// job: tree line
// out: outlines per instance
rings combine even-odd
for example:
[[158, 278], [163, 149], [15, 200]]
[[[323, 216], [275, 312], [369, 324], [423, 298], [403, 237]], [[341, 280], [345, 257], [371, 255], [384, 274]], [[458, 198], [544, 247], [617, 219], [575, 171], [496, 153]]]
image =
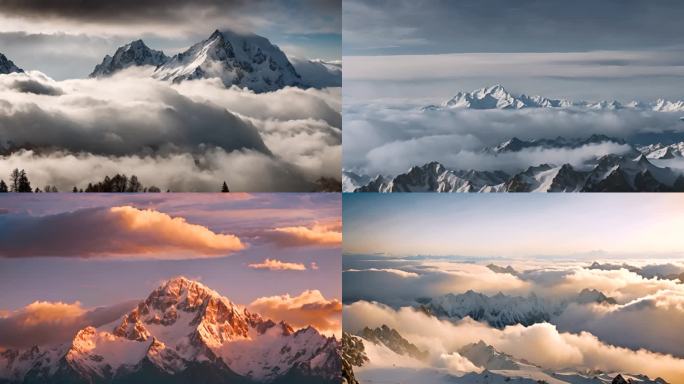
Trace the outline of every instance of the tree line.
[[[90, 183], [84, 188], [73, 187], [72, 192], [77, 193], [157, 193], [161, 192], [160, 188], [153, 186], [145, 187], [135, 175], [128, 177], [123, 174], [117, 174], [113, 177], [107, 176], [101, 181], [94, 183]], [[4, 180], [0, 179], [0, 193], [12, 192], [21, 193], [44, 193], [42, 192], [54, 193], [59, 192], [56, 186], [46, 185], [42, 190], [38, 187], [33, 189], [27, 174], [25, 170], [14, 169], [10, 174], [8, 186]], [[230, 192], [227, 183], [224, 181], [220, 188], [221, 192]], [[168, 190], [165, 192], [172, 192]]]

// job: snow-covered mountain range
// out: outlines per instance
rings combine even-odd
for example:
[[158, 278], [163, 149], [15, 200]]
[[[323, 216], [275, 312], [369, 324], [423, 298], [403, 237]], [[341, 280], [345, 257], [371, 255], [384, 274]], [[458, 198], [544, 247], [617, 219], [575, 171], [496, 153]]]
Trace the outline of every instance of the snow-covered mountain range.
[[540, 297], [533, 294], [526, 297], [520, 296], [510, 296], [500, 293], [492, 296], [488, 296], [471, 290], [461, 294], [449, 294], [427, 300], [418, 307], [427, 314], [450, 320], [459, 320], [466, 317], [479, 321], [485, 322], [494, 327], [501, 328], [510, 325], [521, 324], [527, 326], [537, 323], [548, 322], [554, 317], [560, 315], [570, 303], [584, 304], [593, 303], [602, 303], [615, 304], [615, 300], [596, 290], [584, 289], [575, 297], [569, 300], [556, 301]]
[[7, 58], [4, 54], [0, 53], [0, 74], [7, 74], [15, 72], [25, 72], [20, 68], [15, 65], [14, 62]]
[[509, 92], [502, 86], [498, 84], [468, 92], [459, 92], [454, 96], [438, 105], [429, 105], [422, 108], [423, 111], [434, 111], [454, 109], [476, 109], [480, 110], [495, 109], [510, 110], [530, 108], [582, 108], [594, 110], [612, 110], [627, 109], [650, 110], [658, 112], [684, 112], [684, 101], [679, 100], [671, 101], [660, 99], [654, 102], [646, 103], [638, 101], [633, 101], [624, 104], [617, 101], [572, 101], [565, 99], [552, 99], [541, 96], [515, 95]]
[[197, 382], [206, 383], [336, 383], [340, 381], [341, 364], [338, 341], [333, 337], [325, 337], [312, 327], [296, 330], [284, 322], [276, 323], [233, 303], [200, 283], [180, 277], [165, 282], [119, 320], [96, 328], [88, 327], [80, 330], [70, 343], [54, 346], [35, 346], [27, 351], [7, 350], [0, 353], [0, 383], [145, 383], [154, 382], [177, 383]]
[[256, 92], [267, 92], [277, 90], [287, 86], [316, 87], [341, 86], [341, 64], [327, 62], [320, 60], [289, 59], [283, 51], [264, 37], [251, 33], [247, 33], [226, 29], [214, 31], [208, 38], [193, 45], [185, 51], [169, 57], [162, 52], [151, 49], [140, 39], [119, 48], [113, 56], [107, 55], [102, 62], [94, 70], [90, 77], [108, 76], [123, 69], [135, 66], [154, 66], [152, 76], [158, 79], [177, 83], [182, 81], [209, 78], [219, 78], [226, 87], [235, 86], [251, 89]]
[[[636, 383], [647, 384], [666, 383], [660, 378], [652, 379], [646, 376], [634, 373], [593, 371], [579, 372], [568, 370], [556, 371], [543, 368], [501, 352], [481, 340], [464, 346], [457, 351], [452, 351], [470, 364], [471, 369], [455, 372], [431, 367], [418, 358], [413, 357], [408, 351], [392, 348], [382, 340], [370, 340], [362, 336], [344, 333], [342, 340], [342, 352], [343, 366], [347, 367], [344, 383], [353, 384], [369, 382], [406, 382], [480, 384], [502, 384], [509, 383], [532, 384], [546, 383], [563, 384], [619, 384]], [[385, 328], [404, 344], [415, 346], [405, 339], [395, 330], [383, 326], [377, 329]], [[396, 362], [390, 370], [377, 358]]]
[[529, 150], [558, 149], [572, 149], [590, 145], [612, 144], [622, 149], [619, 154], [610, 154], [599, 156], [580, 167], [569, 164], [543, 164], [531, 165], [523, 171], [511, 174], [503, 171], [491, 171], [450, 169], [437, 162], [411, 167], [407, 172], [391, 177], [380, 175], [373, 177], [348, 170], [343, 171], [343, 190], [347, 192], [559, 192], [581, 192], [684, 191], [684, 175], [679, 171], [666, 167], [655, 166], [652, 161], [665, 159], [682, 158], [684, 142], [667, 145], [660, 144], [636, 147], [628, 144], [622, 140], [600, 135], [594, 135], [583, 139], [569, 139], [561, 138], [526, 141], [514, 138], [495, 146], [482, 149], [485, 153], [495, 156]]

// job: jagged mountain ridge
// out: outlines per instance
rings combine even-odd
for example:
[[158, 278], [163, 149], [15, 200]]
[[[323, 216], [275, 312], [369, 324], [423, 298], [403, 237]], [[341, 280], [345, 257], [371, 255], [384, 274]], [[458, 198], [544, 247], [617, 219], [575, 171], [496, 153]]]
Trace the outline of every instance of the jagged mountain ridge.
[[[654, 165], [643, 155], [633, 158], [623, 155], [610, 154], [598, 158], [595, 164], [589, 166], [588, 170], [577, 169], [569, 164], [556, 165], [544, 164], [529, 167], [524, 171], [511, 175], [501, 171], [456, 170], [450, 169], [435, 161], [421, 166], [411, 167], [407, 172], [391, 178], [378, 175], [367, 183], [345, 192], [378, 192], [383, 193], [400, 192], [565, 192], [665, 192], [684, 191], [684, 176], [668, 167], [661, 168]], [[343, 173], [343, 185], [348, 186], [355, 184], [347, 179], [348, 176]]]
[[533, 294], [526, 297], [520, 296], [510, 296], [500, 293], [490, 296], [470, 290], [460, 294], [448, 294], [425, 301], [417, 308], [430, 315], [451, 320], [459, 320], [468, 316], [477, 321], [481, 321], [500, 329], [510, 325], [520, 324], [527, 326], [537, 323], [548, 322], [554, 317], [560, 315], [565, 308], [571, 303], [585, 304], [594, 303], [616, 304], [615, 300], [606, 296], [600, 291], [588, 289], [584, 289], [571, 300], [555, 301], [539, 297]]
[[424, 360], [428, 355], [427, 351], [422, 351], [417, 347], [404, 338], [395, 330], [383, 324], [382, 326], [373, 329], [366, 327], [359, 332], [359, 336], [364, 339], [375, 344], [379, 344], [385, 346], [394, 352], [401, 355], [406, 355], [419, 360]]
[[516, 110], [532, 108], [581, 108], [593, 110], [617, 110], [624, 109], [647, 110], [658, 112], [684, 112], [684, 100], [670, 101], [662, 99], [649, 103], [634, 101], [623, 104], [617, 101], [599, 101], [595, 102], [583, 101], [572, 101], [565, 99], [552, 99], [537, 95], [533, 96], [522, 94], [517, 96], [509, 92], [500, 83], [492, 86], [482, 88], [468, 92], [459, 92], [454, 96], [438, 105], [430, 105], [420, 108], [424, 111], [436, 111], [454, 109], [464, 109], [487, 110], [495, 109], [504, 110]]
[[167, 56], [161, 51], [151, 49], [140, 39], [118, 48], [112, 57], [108, 55], [95, 68], [89, 77], [104, 77], [133, 66], [154, 66], [151, 76], [155, 78], [178, 83], [182, 81], [209, 78], [219, 78], [226, 87], [235, 86], [251, 89], [256, 92], [269, 92], [288, 86], [317, 87], [317, 88], [341, 86], [342, 72], [341, 64], [320, 60], [290, 59], [275, 45], [266, 38], [255, 34], [224, 29], [215, 31], [206, 39], [171, 57]]
[[[496, 154], [502, 153], [517, 152], [527, 149], [576, 149], [588, 145], [607, 144], [605, 143], [628, 146], [627, 142], [624, 140], [599, 134], [594, 134], [590, 136], [582, 138], [566, 138], [559, 136], [553, 139], [524, 140], [514, 137], [504, 142], [492, 147], [484, 148], [485, 152]], [[632, 148], [630, 154], [635, 156], [642, 152]]]
[[364, 348], [363, 342], [360, 338], [353, 336], [346, 332], [343, 332], [341, 344], [342, 374], [342, 384], [357, 384], [359, 383], [355, 376], [353, 368], [362, 366], [369, 361]]
[[175, 278], [156, 289], [144, 301], [117, 321], [97, 328], [87, 327], [78, 332], [71, 343], [53, 347], [35, 347], [27, 351], [4, 351], [0, 357], [0, 379], [8, 383], [57, 382], [96, 382], [101, 383], [136, 382], [183, 382], [192, 377], [206, 383], [280, 383], [296, 381], [319, 383], [339, 382], [341, 369], [337, 339], [324, 337], [311, 327], [296, 331], [284, 322], [276, 323], [233, 303], [229, 300], [199, 283], [183, 278]]
[[0, 53], [0, 74], [7, 74], [17, 72], [22, 73], [20, 72], [24, 72], [24, 70], [15, 65], [13, 61], [7, 58], [4, 54]]
[[143, 66], [148, 65], [158, 67], [170, 59], [163, 52], [151, 49], [141, 40], [136, 40], [117, 49], [113, 56], [106, 55], [102, 62], [95, 67], [89, 77], [99, 77], [111, 75], [121, 70], [134, 66]]
[[288, 58], [280, 49], [264, 37], [249, 33], [245, 33], [229, 30], [216, 30], [205, 40], [194, 45], [187, 50], [172, 57], [156, 69], [153, 76], [159, 79], [175, 82], [211, 77], [219, 77], [227, 87], [234, 85], [251, 89], [257, 92], [264, 92], [276, 90], [288, 86], [301, 86], [301, 77], [295, 70]]
[[684, 157], [684, 142], [677, 142], [669, 145], [658, 143], [637, 147], [638, 150], [645, 155], [650, 159], [672, 159], [680, 157]]

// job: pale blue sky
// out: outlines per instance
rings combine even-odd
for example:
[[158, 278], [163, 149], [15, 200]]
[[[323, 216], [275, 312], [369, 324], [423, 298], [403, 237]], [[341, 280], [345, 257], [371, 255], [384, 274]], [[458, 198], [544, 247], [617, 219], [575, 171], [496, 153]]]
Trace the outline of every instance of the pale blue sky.
[[347, 253], [385, 253], [398, 256], [417, 255], [452, 255], [486, 257], [579, 255], [600, 252], [646, 257], [650, 255], [681, 254], [684, 249], [684, 238], [680, 235], [684, 224], [684, 196], [673, 194], [498, 194], [491, 195], [447, 194], [346, 194], [343, 199], [344, 240], [343, 251]]

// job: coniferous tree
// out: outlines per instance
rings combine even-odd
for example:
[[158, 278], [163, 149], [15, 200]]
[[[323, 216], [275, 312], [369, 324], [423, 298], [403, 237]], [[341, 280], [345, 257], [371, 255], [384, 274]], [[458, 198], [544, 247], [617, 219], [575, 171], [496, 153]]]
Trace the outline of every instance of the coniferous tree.
[[26, 173], [25, 170], [21, 170], [20, 172], [17, 192], [24, 193], [31, 193], [32, 189]]
[[128, 187], [126, 191], [127, 192], [133, 193], [137, 193], [141, 191], [142, 187], [142, 186], [137, 177], [138, 176], [132, 175], [128, 182]]
[[224, 180], [221, 191], [222, 193], [226, 193], [230, 192], [226, 182]]
[[19, 169], [16, 168], [11, 172], [10, 177], [10, 191], [13, 192], [18, 192], [19, 187], [19, 183], [20, 173]]
[[8, 191], [8, 187], [5, 183], [4, 180], [0, 180], [0, 193], [7, 193]]
[[72, 193], [77, 193], [79, 192], [76, 186], [74, 186], [72, 190]]

